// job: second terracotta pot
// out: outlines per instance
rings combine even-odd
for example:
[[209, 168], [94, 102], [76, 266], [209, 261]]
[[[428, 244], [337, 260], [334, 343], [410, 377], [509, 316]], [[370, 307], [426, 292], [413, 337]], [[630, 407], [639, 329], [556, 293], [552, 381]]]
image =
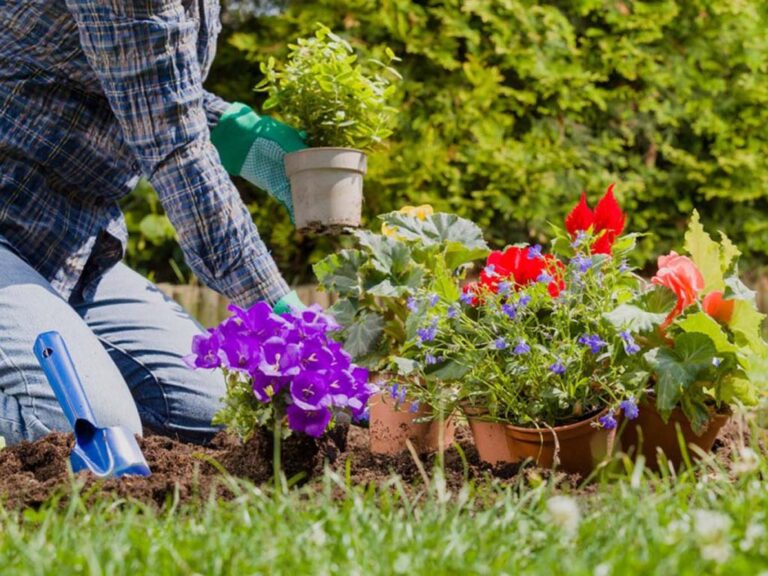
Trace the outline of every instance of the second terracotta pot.
[[462, 408], [467, 418], [478, 454], [481, 461], [494, 466], [511, 463], [512, 459], [509, 452], [505, 423], [484, 420], [485, 410], [464, 405]]
[[621, 434], [622, 450], [632, 455], [643, 454], [648, 467], [653, 470], [659, 470], [658, 454], [661, 450], [676, 469], [681, 466], [683, 459], [677, 431], [679, 425], [689, 456], [693, 459], [699, 459], [698, 453], [690, 448], [691, 444], [697, 446], [705, 452], [711, 451], [718, 433], [728, 421], [731, 414], [713, 413], [709, 426], [700, 436], [695, 434], [688, 419], [679, 407], [672, 411], [669, 420], [665, 423], [657, 409], [654, 397], [648, 397], [640, 404], [638, 416], [635, 420], [629, 421]]
[[384, 392], [373, 396], [369, 401], [370, 413], [369, 425], [370, 447], [372, 453], [392, 455], [407, 451], [406, 439], [410, 441], [419, 454], [439, 451], [442, 442], [443, 450], [451, 445], [454, 439], [454, 422], [450, 416], [444, 421], [433, 420], [421, 422], [416, 420], [432, 417], [430, 409], [423, 406], [412, 412], [412, 402], [406, 401], [398, 404], [396, 410], [396, 403], [390, 394]]
[[510, 425], [506, 425], [506, 430], [509, 452], [513, 462], [521, 462], [528, 459], [543, 468], [555, 468], [556, 454], [559, 461], [556, 469], [569, 473], [579, 474], [584, 478], [590, 474], [611, 452], [615, 438], [615, 430], [608, 430], [596, 426], [598, 419], [607, 413], [606, 409], [590, 418], [573, 424], [548, 428], [526, 428]]

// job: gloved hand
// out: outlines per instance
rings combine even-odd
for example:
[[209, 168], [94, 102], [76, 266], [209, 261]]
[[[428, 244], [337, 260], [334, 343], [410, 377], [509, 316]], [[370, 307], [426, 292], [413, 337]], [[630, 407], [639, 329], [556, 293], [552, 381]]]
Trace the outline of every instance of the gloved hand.
[[216, 126], [211, 132], [211, 140], [218, 151], [225, 169], [232, 175], [241, 176], [278, 200], [286, 207], [293, 223], [294, 217], [290, 185], [284, 169], [284, 154], [307, 148], [304, 142], [304, 135], [293, 128], [268, 116], [259, 116], [249, 107], [240, 103], [233, 103], [224, 113]]
[[273, 312], [276, 314], [281, 314], [293, 311], [302, 311], [308, 308], [299, 298], [298, 295], [295, 291], [291, 291], [280, 299], [273, 307]]

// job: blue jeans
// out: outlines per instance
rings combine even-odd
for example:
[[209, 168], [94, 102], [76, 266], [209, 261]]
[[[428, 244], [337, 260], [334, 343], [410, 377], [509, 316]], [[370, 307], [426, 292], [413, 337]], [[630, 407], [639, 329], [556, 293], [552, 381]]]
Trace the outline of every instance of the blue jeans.
[[182, 308], [147, 280], [123, 264], [118, 264], [101, 279], [92, 298], [85, 299], [76, 293], [69, 302], [61, 298], [45, 279], [15, 253], [0, 235], [0, 435], [10, 444], [26, 439], [33, 440], [52, 431], [67, 431], [71, 429], [32, 351], [37, 334], [51, 330], [59, 331], [68, 347], [100, 426], [122, 425], [141, 435], [143, 425], [148, 430], [194, 442], [206, 442], [217, 430], [210, 422], [225, 393], [225, 384], [221, 373], [189, 369], [181, 359], [190, 352], [192, 337], [203, 330]]

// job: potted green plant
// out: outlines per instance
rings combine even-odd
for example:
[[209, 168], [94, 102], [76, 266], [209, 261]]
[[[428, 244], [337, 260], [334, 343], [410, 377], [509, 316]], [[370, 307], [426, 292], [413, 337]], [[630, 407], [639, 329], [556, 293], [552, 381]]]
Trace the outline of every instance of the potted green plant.
[[[635, 246], [635, 235], [621, 236], [625, 219], [609, 189], [593, 213], [583, 200], [565, 221], [568, 232], [557, 230], [552, 254], [543, 254], [541, 246], [515, 245], [490, 254], [478, 282], [466, 285], [459, 302], [448, 299], [436, 303], [426, 314], [419, 310], [418, 322], [402, 354], [424, 365], [424, 382], [429, 383], [417, 391], [425, 402], [447, 385], [456, 391], [455, 399], [469, 415], [481, 459], [488, 462], [532, 460], [544, 468], [558, 464], [562, 470], [587, 475], [609, 451], [620, 408], [634, 416], [634, 400], [647, 381], [633, 333], [618, 328], [603, 315], [634, 297], [642, 283], [623, 261]], [[501, 454], [483, 443], [484, 439], [494, 443]]]
[[306, 132], [308, 148], [285, 155], [286, 174], [290, 180], [297, 229], [328, 231], [347, 226], [359, 226], [361, 217], [363, 178], [367, 169], [367, 157], [364, 151], [374, 148], [391, 134], [398, 110], [390, 104], [396, 87], [391, 80], [401, 78], [391, 64], [399, 59], [386, 47], [387, 63], [376, 60], [359, 61], [350, 44], [320, 24], [313, 37], [299, 39], [290, 49], [286, 62], [279, 65], [273, 57], [260, 66], [264, 77], [255, 89], [269, 93], [263, 109], [275, 109], [288, 124], [300, 127]]
[[702, 227], [698, 213], [694, 211], [685, 236], [685, 254], [672, 253], [658, 258], [658, 269], [647, 292], [614, 312], [612, 318], [615, 323], [634, 327], [641, 335], [639, 339], [649, 371], [653, 374], [653, 385], [644, 399], [636, 425], [628, 426], [622, 437], [624, 447], [644, 454], [650, 466], [657, 467], [657, 452], [660, 448], [672, 464], [679, 467], [683, 459], [677, 432], [678, 426], [686, 445], [697, 445], [704, 453], [711, 449], [718, 432], [730, 417], [732, 407], [739, 405], [754, 405], [759, 397], [757, 383], [765, 382], [768, 348], [761, 335], [761, 326], [765, 316], [758, 311], [754, 293], [743, 284], [738, 275], [738, 250], [724, 234], [718, 243]]
[[486, 256], [488, 250], [481, 231], [475, 224], [451, 214], [433, 213], [430, 207], [406, 207], [400, 211], [381, 215], [382, 231], [355, 230], [358, 247], [330, 255], [313, 267], [321, 288], [339, 297], [330, 310], [342, 327], [339, 337], [355, 361], [370, 369], [382, 391], [370, 400], [371, 450], [378, 453], [394, 453], [405, 449], [405, 440], [409, 439], [422, 451], [434, 450], [438, 439], [450, 440], [450, 427], [446, 430], [441, 422], [436, 427], [428, 422], [441, 413], [435, 403], [415, 404], [409, 391], [416, 386], [411, 377], [412, 369], [404, 369], [409, 362], [401, 358], [400, 352], [407, 339], [409, 309], [415, 309], [414, 295], [422, 288], [430, 293], [432, 298], [458, 297], [460, 282], [469, 263]]

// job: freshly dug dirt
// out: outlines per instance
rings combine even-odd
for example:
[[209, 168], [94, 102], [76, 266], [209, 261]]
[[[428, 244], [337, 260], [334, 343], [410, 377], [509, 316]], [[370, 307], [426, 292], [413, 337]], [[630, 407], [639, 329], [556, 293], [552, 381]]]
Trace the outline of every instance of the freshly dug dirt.
[[[153, 474], [149, 478], [127, 477], [103, 481], [85, 472], [72, 476], [69, 470], [69, 454], [73, 441], [72, 434], [55, 433], [32, 443], [24, 442], [0, 451], [0, 500], [9, 508], [38, 507], [52, 497], [60, 497], [64, 503], [74, 481], [83, 486], [81, 492], [87, 500], [106, 493], [162, 507], [174, 501], [185, 502], [205, 500], [214, 492], [220, 498], [235, 497], [222, 472], [260, 484], [272, 480], [272, 436], [265, 431], [244, 444], [232, 436], [222, 433], [206, 448], [158, 436], [149, 436], [138, 440]], [[384, 485], [395, 474], [401, 477], [408, 490], [420, 490], [424, 484], [422, 471], [431, 472], [437, 455], [420, 455], [417, 460], [408, 452], [395, 456], [373, 455], [368, 448], [368, 430], [356, 427], [336, 429], [333, 435], [318, 442], [305, 437], [294, 436], [283, 442], [282, 459], [286, 477], [302, 483], [319, 478], [326, 464], [354, 485]], [[468, 480], [491, 476], [503, 480], [520, 481], [519, 468], [513, 465], [491, 467], [480, 462], [467, 427], [459, 426], [456, 430], [456, 447], [449, 448], [444, 455], [445, 480], [449, 488], [460, 488]], [[743, 431], [730, 426], [725, 428], [718, 442], [718, 450], [726, 455], [732, 451], [732, 445]], [[550, 476], [549, 472], [529, 469], [525, 471], [525, 479], [535, 476], [538, 480]], [[580, 478], [557, 474], [558, 481], [573, 486], [578, 485]]]

